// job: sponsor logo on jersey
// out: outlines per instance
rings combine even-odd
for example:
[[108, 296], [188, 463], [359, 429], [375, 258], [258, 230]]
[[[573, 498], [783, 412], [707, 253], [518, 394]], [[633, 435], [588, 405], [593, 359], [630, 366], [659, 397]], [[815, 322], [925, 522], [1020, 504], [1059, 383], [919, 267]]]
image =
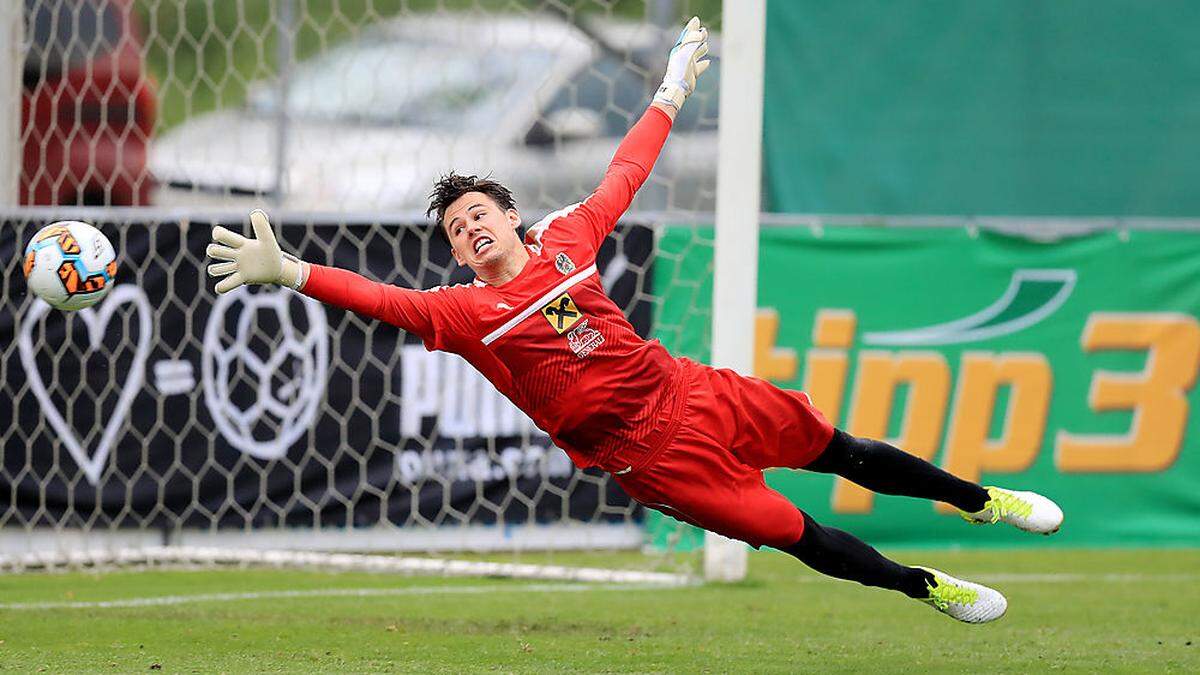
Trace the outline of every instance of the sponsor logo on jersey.
[[543, 307], [541, 312], [557, 333], [561, 335], [572, 327], [583, 315], [567, 292], [563, 294]]
[[604, 336], [596, 329], [588, 327], [588, 319], [583, 319], [578, 326], [571, 330], [568, 334], [568, 343], [574, 353], [580, 358], [585, 358], [597, 347], [604, 343]]
[[565, 252], [559, 252], [555, 259], [556, 268], [561, 274], [566, 275], [574, 271], [576, 268], [575, 264]]

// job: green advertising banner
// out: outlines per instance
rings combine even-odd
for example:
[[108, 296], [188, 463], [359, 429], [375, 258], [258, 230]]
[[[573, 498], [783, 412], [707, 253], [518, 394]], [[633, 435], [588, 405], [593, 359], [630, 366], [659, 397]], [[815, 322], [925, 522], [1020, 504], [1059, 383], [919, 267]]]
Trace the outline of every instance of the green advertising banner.
[[[989, 484], [1040, 491], [1061, 503], [1067, 517], [1062, 532], [1046, 542], [1084, 546], [1200, 544], [1200, 428], [1193, 412], [1200, 402], [1195, 385], [1200, 356], [1200, 233], [1137, 230], [1104, 232], [1046, 242], [966, 228], [800, 227], [762, 230], [756, 326], [755, 373], [783, 387], [805, 390], [837, 426], [857, 435], [886, 439], [961, 476]], [[847, 529], [876, 544], [893, 546], [1043, 544], [1012, 528], [972, 526], [927, 501], [874, 495], [838, 478], [783, 469], [768, 472], [768, 482], [821, 522]], [[668, 227], [659, 242], [655, 285], [667, 290], [658, 325], [679, 327], [658, 335], [674, 353], [706, 360], [713, 250], [694, 241], [711, 241], [711, 228]]]
[[764, 117], [765, 211], [807, 213], [1195, 216], [1200, 210], [1200, 153], [1194, 152], [1200, 135], [1200, 93], [1195, 85], [1200, 53], [1200, 4], [1191, 0], [954, 0], [829, 2], [824, 0], [770, 0], [767, 5]]

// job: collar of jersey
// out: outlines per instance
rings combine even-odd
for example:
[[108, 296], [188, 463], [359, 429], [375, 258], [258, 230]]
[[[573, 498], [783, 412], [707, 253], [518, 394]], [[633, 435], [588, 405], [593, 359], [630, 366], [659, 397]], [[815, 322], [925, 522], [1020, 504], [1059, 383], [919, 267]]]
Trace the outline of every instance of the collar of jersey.
[[535, 248], [533, 245], [525, 244], [524, 246], [529, 254], [529, 257], [526, 262], [521, 271], [511, 279], [503, 284], [499, 285], [492, 285], [476, 277], [473, 282], [474, 286], [484, 287], [484, 286], [496, 289], [503, 289], [524, 276], [534, 263], [534, 258], [541, 258], [541, 251], [540, 247]]

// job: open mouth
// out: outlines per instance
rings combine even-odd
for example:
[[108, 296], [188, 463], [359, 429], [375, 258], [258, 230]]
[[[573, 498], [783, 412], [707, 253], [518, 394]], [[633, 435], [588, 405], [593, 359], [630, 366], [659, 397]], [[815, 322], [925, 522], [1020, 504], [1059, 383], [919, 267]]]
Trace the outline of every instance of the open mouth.
[[493, 245], [494, 241], [489, 237], [481, 236], [474, 243], [474, 251], [477, 255], [487, 248]]

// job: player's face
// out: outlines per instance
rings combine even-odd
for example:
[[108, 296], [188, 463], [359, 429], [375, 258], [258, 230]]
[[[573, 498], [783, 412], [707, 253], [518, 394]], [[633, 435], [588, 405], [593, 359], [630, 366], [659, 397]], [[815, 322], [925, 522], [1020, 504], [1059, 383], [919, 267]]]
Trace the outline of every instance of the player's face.
[[492, 267], [522, 246], [515, 230], [521, 223], [519, 213], [514, 209], [502, 210], [491, 197], [479, 192], [469, 192], [456, 199], [445, 211], [443, 223], [451, 245], [454, 258], [461, 265], [466, 265], [477, 271]]

